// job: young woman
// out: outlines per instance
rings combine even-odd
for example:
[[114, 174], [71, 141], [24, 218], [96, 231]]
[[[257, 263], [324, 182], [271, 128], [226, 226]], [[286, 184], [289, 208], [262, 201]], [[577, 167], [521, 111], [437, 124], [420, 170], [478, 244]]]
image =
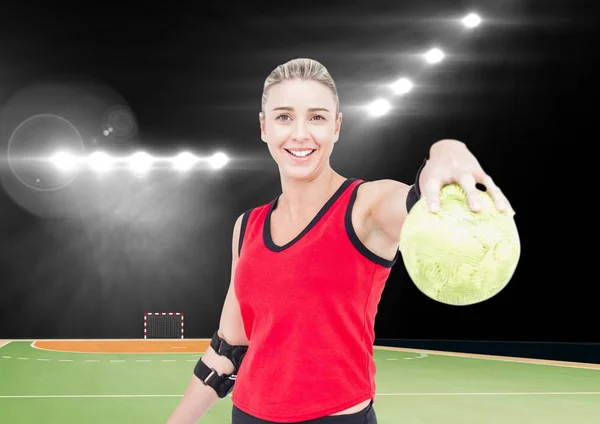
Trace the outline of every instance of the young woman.
[[389, 180], [367, 182], [342, 176], [330, 167], [330, 157], [339, 138], [342, 121], [335, 82], [323, 65], [311, 59], [296, 59], [277, 67], [265, 81], [259, 120], [262, 139], [279, 168], [282, 191], [280, 196], [267, 204], [250, 209], [239, 217], [234, 226], [232, 246], [232, 276], [218, 328], [206, 352], [196, 366], [190, 385], [168, 424], [196, 423], [221, 398], [233, 391], [232, 424], [289, 423], [340, 424], [377, 423], [373, 405], [376, 391], [373, 352], [375, 316], [384, 285], [397, 258], [402, 225], [412, 203], [422, 195], [433, 213], [437, 211], [440, 188], [456, 181], [466, 190], [470, 206], [475, 212], [479, 207], [479, 192], [474, 184], [483, 183], [494, 199], [499, 210], [511, 211], [508, 201], [462, 142], [442, 139], [431, 146], [429, 159], [421, 169], [415, 185]]

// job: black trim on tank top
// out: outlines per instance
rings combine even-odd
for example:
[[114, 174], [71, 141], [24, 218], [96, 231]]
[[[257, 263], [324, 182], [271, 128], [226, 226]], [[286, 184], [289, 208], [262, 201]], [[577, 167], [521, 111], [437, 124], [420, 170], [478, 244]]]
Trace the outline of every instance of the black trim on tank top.
[[300, 234], [295, 237], [294, 239], [282, 246], [279, 246], [274, 243], [271, 236], [271, 228], [270, 224], [271, 220], [271, 215], [277, 204], [279, 196], [272, 201], [267, 212], [264, 222], [263, 233], [264, 242], [267, 248], [275, 252], [280, 252], [288, 248], [297, 242], [313, 228], [344, 192], [348, 186], [356, 180], [355, 178], [347, 178], [323, 206], [311, 221]]
[[241, 254], [241, 251], [244, 237], [246, 229], [249, 216], [253, 208], [251, 208], [244, 212], [241, 223], [239, 238], [238, 251], [238, 259]]
[[360, 240], [356, 233], [352, 224], [352, 212], [359, 188], [364, 182], [356, 185], [353, 190], [347, 208], [345, 215], [345, 225], [347, 234], [354, 247], [366, 258], [379, 265], [390, 269], [395, 264], [399, 257], [400, 252], [398, 250], [393, 260], [388, 260], [383, 258], [369, 250]]

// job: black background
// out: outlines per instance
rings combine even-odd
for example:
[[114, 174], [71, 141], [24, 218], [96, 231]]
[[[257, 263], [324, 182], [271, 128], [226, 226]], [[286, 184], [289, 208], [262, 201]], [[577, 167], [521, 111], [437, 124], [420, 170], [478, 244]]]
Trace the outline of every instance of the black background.
[[[390, 178], [411, 182], [431, 143], [442, 138], [457, 138], [466, 142], [514, 204], [522, 242], [521, 262], [511, 283], [501, 294], [487, 302], [469, 307], [450, 307], [430, 301], [411, 284], [401, 263], [394, 267], [379, 308], [375, 331], [378, 338], [600, 342], [594, 327], [595, 286], [578, 258], [583, 245], [562, 241], [569, 234], [589, 235], [574, 229], [590, 217], [586, 214], [572, 222], [572, 207], [592, 207], [595, 195], [576, 200], [572, 187], [578, 185], [577, 158], [593, 126], [596, 84], [592, 13], [576, 2], [540, 1], [450, 2], [436, 1], [400, 2], [274, 3], [173, 6], [165, 4], [135, 8], [94, 6], [29, 8], [10, 6], [0, 14], [0, 97], [3, 147], [23, 114], [57, 107], [52, 99], [42, 108], [38, 97], [30, 110], [15, 110], [15, 99], [25, 90], [44, 82], [60, 88], [83, 83], [100, 88], [95, 94], [104, 101], [80, 125], [86, 141], [95, 138], [107, 149], [138, 148], [170, 155], [188, 147], [203, 154], [222, 149], [239, 159], [220, 172], [198, 172], [181, 181], [160, 172], [141, 182], [126, 176], [110, 183], [121, 190], [118, 213], [84, 213], [68, 217], [39, 215], [20, 205], [4, 190], [0, 192], [0, 338], [142, 338], [144, 312], [185, 312], [187, 337], [209, 337], [217, 326], [230, 275], [231, 233], [235, 218], [246, 209], [272, 200], [280, 191], [277, 170], [259, 136], [257, 119], [264, 78], [279, 64], [296, 57], [311, 57], [325, 64], [337, 82], [345, 121], [332, 164], [341, 174], [365, 179]], [[386, 93], [382, 85], [405, 73], [416, 76], [419, 85], [392, 115], [370, 121], [356, 106]], [[138, 132], [120, 140], [102, 139], [104, 108], [125, 103], [135, 115]], [[414, 56], [433, 45], [450, 46], [447, 61], [432, 67], [425, 66]], [[479, 11], [487, 21], [473, 32], [465, 32], [455, 20], [471, 10]], [[12, 175], [4, 160], [3, 179], [10, 182]], [[51, 197], [29, 193], [40, 202], [53, 202]]]

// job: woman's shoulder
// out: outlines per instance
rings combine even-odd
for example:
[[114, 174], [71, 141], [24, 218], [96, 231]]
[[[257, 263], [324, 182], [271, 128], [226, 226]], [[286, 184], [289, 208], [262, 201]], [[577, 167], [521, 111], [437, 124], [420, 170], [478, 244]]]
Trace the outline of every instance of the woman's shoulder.
[[380, 180], [366, 181], [361, 183], [357, 190], [357, 197], [356, 201], [362, 204], [369, 204], [369, 205], [378, 203], [382, 199], [394, 194], [407, 192], [410, 188], [410, 186], [404, 183], [391, 179], [378, 179]]

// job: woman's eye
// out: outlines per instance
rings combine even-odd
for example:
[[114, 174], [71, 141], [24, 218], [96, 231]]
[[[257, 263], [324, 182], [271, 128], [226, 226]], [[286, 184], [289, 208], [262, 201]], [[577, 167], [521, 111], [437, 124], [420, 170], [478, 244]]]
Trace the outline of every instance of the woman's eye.
[[[274, 119], [282, 121], [287, 122], [291, 120], [291, 118], [290, 116], [286, 114], [281, 114], [283, 115], [279, 115]], [[327, 120], [326, 119], [324, 116], [320, 115], [316, 115], [310, 118], [313, 120], [317, 120], [319, 121], [323, 120]]]

